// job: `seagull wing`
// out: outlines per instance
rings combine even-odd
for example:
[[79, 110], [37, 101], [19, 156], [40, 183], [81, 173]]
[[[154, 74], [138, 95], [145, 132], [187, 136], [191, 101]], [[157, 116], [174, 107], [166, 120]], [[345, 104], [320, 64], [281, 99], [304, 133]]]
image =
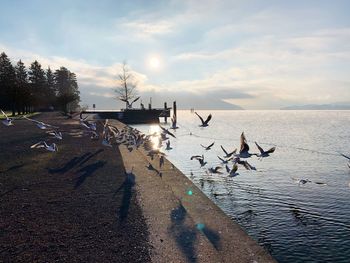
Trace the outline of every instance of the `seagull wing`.
[[205, 123], [202, 117], [196, 112], [195, 113], [200, 119], [202, 123], [202, 125], [205, 124]]
[[265, 152], [268, 153], [273, 153], [275, 151], [276, 147], [272, 147], [272, 148]]
[[225, 160], [219, 156], [217, 156], [219, 160], [222, 160], [220, 161], [225, 162]]
[[237, 164], [234, 164], [231, 172], [233, 173], [237, 173], [235, 172], [239, 169], [238, 168]]
[[227, 173], [230, 173], [230, 169], [229, 169], [228, 165], [225, 166], [226, 168]]
[[208, 148], [210, 148], [216, 143], [214, 142], [207, 147]]
[[41, 141], [37, 143], [29, 147], [32, 148], [45, 148], [45, 142], [43, 141]]
[[177, 137], [172, 133], [170, 131], [166, 130], [166, 133], [171, 136], [175, 138]]
[[342, 156], [350, 160], [350, 157], [347, 156], [341, 153]]
[[191, 160], [196, 159], [202, 159], [202, 156], [199, 155], [195, 155], [190, 158]]
[[203, 148], [207, 148], [207, 147], [201, 144], [200, 144]]
[[228, 152], [226, 151], [222, 145], [221, 146], [222, 151], [223, 150], [226, 155], [227, 156], [228, 156]]
[[211, 119], [212, 118], [212, 114], [209, 114], [209, 115], [204, 123], [207, 124], [208, 124], [208, 123]]
[[257, 142], [255, 142], [255, 143], [261, 154], [265, 153], [264, 152], [264, 150], [259, 146]]
[[1, 110], [2, 114], [7, 118], [5, 119], [10, 119], [8, 117], [3, 110]]

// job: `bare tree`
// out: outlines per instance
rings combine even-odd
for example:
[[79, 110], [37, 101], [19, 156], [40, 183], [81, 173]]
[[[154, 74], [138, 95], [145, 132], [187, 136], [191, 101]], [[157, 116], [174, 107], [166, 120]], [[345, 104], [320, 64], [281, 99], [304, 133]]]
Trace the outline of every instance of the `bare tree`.
[[126, 62], [124, 61], [122, 66], [121, 73], [118, 75], [119, 83], [118, 87], [114, 90], [117, 94], [117, 99], [118, 99], [125, 102], [126, 104], [126, 109], [131, 108], [133, 103], [137, 101], [140, 97], [137, 97], [137, 84], [133, 78], [133, 76], [128, 67]]

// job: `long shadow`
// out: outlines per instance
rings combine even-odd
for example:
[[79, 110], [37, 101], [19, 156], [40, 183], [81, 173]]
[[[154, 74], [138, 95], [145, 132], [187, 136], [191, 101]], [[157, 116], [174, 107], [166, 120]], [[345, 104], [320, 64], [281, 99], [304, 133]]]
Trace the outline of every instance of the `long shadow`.
[[204, 227], [201, 231], [213, 245], [217, 251], [221, 249], [221, 244], [220, 237], [218, 233], [205, 226]]
[[114, 194], [114, 197], [122, 188], [123, 190], [123, 196], [122, 200], [121, 205], [118, 211], [119, 217], [118, 215], [119, 221], [119, 223], [123, 223], [127, 217], [129, 211], [130, 203], [133, 193], [133, 188], [135, 184], [135, 175], [132, 173], [128, 173], [122, 185], [118, 188]]
[[100, 149], [98, 150], [94, 153], [88, 156], [85, 160], [81, 161], [81, 163], [79, 164], [79, 168], [80, 167], [92, 158], [96, 156], [100, 153], [104, 151], [104, 149]]
[[177, 208], [172, 211], [170, 215], [172, 223], [169, 229], [170, 233], [174, 238], [177, 244], [183, 253], [187, 258], [189, 262], [196, 262], [197, 258], [195, 249], [194, 245], [197, 238], [197, 232], [194, 227], [190, 227], [185, 225], [185, 221], [187, 213], [184, 207], [180, 204]]
[[103, 149], [101, 149], [92, 154], [91, 152], [86, 153], [81, 156], [72, 158], [71, 160], [66, 163], [63, 167], [57, 168], [50, 168], [48, 169], [50, 174], [54, 174], [58, 173], [59, 174], [63, 174], [74, 168], [79, 165], [79, 168], [93, 157], [97, 155], [102, 152], [103, 152]]
[[94, 163], [86, 166], [78, 170], [77, 173], [83, 173], [77, 179], [74, 189], [76, 189], [83, 184], [87, 177], [91, 176], [95, 171], [103, 167], [107, 162], [105, 161], [98, 161]]
[[3, 171], [0, 171], [0, 173], [4, 173], [12, 171], [20, 168], [24, 166], [26, 164], [19, 164], [21, 165], [16, 165], [12, 166], [7, 169]]

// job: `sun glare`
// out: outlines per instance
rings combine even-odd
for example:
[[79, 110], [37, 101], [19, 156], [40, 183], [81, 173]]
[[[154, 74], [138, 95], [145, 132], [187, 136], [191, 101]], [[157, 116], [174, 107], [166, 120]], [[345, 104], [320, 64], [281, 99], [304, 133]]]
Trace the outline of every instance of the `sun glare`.
[[154, 56], [150, 58], [149, 61], [149, 67], [152, 69], [159, 69], [161, 65], [160, 59], [157, 57]]

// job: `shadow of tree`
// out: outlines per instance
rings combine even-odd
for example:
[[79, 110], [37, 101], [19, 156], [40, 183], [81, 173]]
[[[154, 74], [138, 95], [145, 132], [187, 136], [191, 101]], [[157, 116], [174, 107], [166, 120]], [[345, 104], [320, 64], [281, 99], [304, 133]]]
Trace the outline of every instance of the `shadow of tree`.
[[184, 207], [180, 204], [176, 209], [172, 210], [170, 215], [171, 219], [171, 225], [169, 229], [170, 234], [174, 237], [177, 244], [183, 253], [187, 258], [189, 262], [196, 262], [197, 258], [195, 248], [195, 242], [197, 238], [197, 231], [194, 227], [190, 227], [185, 225], [185, 221], [187, 213]]
[[124, 181], [122, 185], [118, 188], [114, 194], [114, 197], [122, 188], [123, 190], [123, 196], [121, 205], [118, 212], [119, 223], [123, 223], [124, 221], [127, 217], [130, 205], [130, 203], [133, 193], [133, 188], [135, 184], [135, 175], [132, 173], [127, 173]]
[[98, 161], [94, 163], [86, 166], [78, 170], [77, 173], [83, 173], [77, 179], [74, 189], [76, 189], [85, 181], [87, 177], [91, 176], [95, 171], [103, 167], [107, 162], [105, 161]]

